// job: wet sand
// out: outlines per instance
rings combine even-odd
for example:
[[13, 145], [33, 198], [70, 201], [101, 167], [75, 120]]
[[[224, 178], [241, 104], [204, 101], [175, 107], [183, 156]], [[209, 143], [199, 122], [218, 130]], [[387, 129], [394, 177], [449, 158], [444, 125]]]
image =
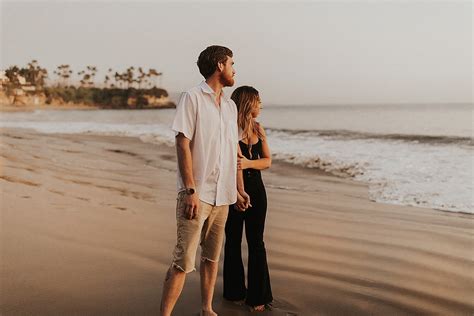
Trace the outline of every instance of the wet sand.
[[[175, 204], [176, 162], [173, 148], [144, 143], [135, 138], [83, 135], [42, 134], [27, 130], [3, 129], [0, 133], [1, 254], [0, 315], [158, 315], [163, 279], [170, 262], [175, 239]], [[271, 169], [263, 172], [269, 200], [265, 238], [275, 303], [273, 312], [261, 313], [265, 315], [415, 315], [421, 314], [470, 315], [474, 314], [473, 216], [433, 210], [376, 203], [369, 200], [367, 185], [282, 163], [274, 163]], [[185, 288], [175, 310], [175, 315], [197, 315], [200, 301], [198, 272], [188, 274]], [[248, 315], [246, 308], [222, 301], [222, 269], [220, 269], [213, 307], [222, 315]]]

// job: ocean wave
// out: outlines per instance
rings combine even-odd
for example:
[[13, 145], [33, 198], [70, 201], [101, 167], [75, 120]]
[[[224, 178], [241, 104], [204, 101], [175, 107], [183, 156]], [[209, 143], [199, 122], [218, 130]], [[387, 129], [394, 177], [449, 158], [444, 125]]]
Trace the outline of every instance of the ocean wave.
[[327, 159], [322, 158], [318, 156], [304, 156], [296, 154], [282, 153], [277, 152], [272, 154], [272, 159], [279, 161], [290, 163], [300, 167], [317, 169], [338, 176], [346, 178], [352, 178], [364, 174], [365, 172], [364, 164], [358, 163], [346, 163], [335, 160]]
[[[472, 168], [474, 161], [473, 154], [472, 139], [460, 137], [446, 137], [411, 135], [383, 135], [352, 132], [343, 130], [329, 131], [299, 131], [279, 129], [268, 129], [267, 133], [274, 159], [306, 168], [315, 168], [341, 177], [350, 178], [367, 183], [369, 187], [369, 195], [372, 200], [379, 202], [427, 207], [458, 212], [474, 213], [474, 207], [472, 197]], [[86, 122], [0, 121], [0, 127], [30, 128], [47, 133], [77, 133], [137, 137], [144, 142], [174, 146], [174, 132], [166, 124], [137, 124]]]
[[383, 134], [360, 132], [345, 130], [298, 130], [274, 128], [266, 128], [266, 131], [274, 134], [283, 133], [290, 135], [308, 138], [315, 137], [324, 137], [332, 139], [351, 140], [359, 139], [366, 140], [374, 139], [379, 140], [390, 140], [426, 144], [452, 144], [468, 146], [474, 146], [474, 137], [451, 136], [431, 135], [398, 134]]

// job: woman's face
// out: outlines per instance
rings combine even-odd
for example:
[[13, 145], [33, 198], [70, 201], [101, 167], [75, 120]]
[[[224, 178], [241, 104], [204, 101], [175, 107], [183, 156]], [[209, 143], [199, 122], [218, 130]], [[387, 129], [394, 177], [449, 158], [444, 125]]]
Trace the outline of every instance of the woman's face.
[[262, 108], [262, 103], [260, 99], [258, 99], [258, 100], [254, 105], [251, 112], [253, 118], [257, 118], [259, 115]]

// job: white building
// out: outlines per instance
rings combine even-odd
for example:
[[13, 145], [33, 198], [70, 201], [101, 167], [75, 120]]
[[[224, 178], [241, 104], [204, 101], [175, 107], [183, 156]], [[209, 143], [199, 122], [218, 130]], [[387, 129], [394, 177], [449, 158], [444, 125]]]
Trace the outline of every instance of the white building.
[[4, 87], [2, 86], [5, 85], [7, 81], [8, 83], [8, 78], [6, 76], [5, 71], [0, 71], [0, 89]]

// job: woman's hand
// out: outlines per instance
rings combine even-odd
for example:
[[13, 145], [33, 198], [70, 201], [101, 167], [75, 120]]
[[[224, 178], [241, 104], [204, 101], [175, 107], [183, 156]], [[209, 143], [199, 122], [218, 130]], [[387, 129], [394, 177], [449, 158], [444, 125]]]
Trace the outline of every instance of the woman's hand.
[[237, 165], [238, 169], [238, 170], [242, 170], [251, 168], [251, 160], [248, 159], [240, 153], [238, 153]]
[[234, 206], [235, 209], [239, 211], [246, 211], [246, 209], [252, 206], [250, 203], [250, 199], [249, 195], [245, 192], [238, 192], [237, 197], [237, 201], [235, 205]]

